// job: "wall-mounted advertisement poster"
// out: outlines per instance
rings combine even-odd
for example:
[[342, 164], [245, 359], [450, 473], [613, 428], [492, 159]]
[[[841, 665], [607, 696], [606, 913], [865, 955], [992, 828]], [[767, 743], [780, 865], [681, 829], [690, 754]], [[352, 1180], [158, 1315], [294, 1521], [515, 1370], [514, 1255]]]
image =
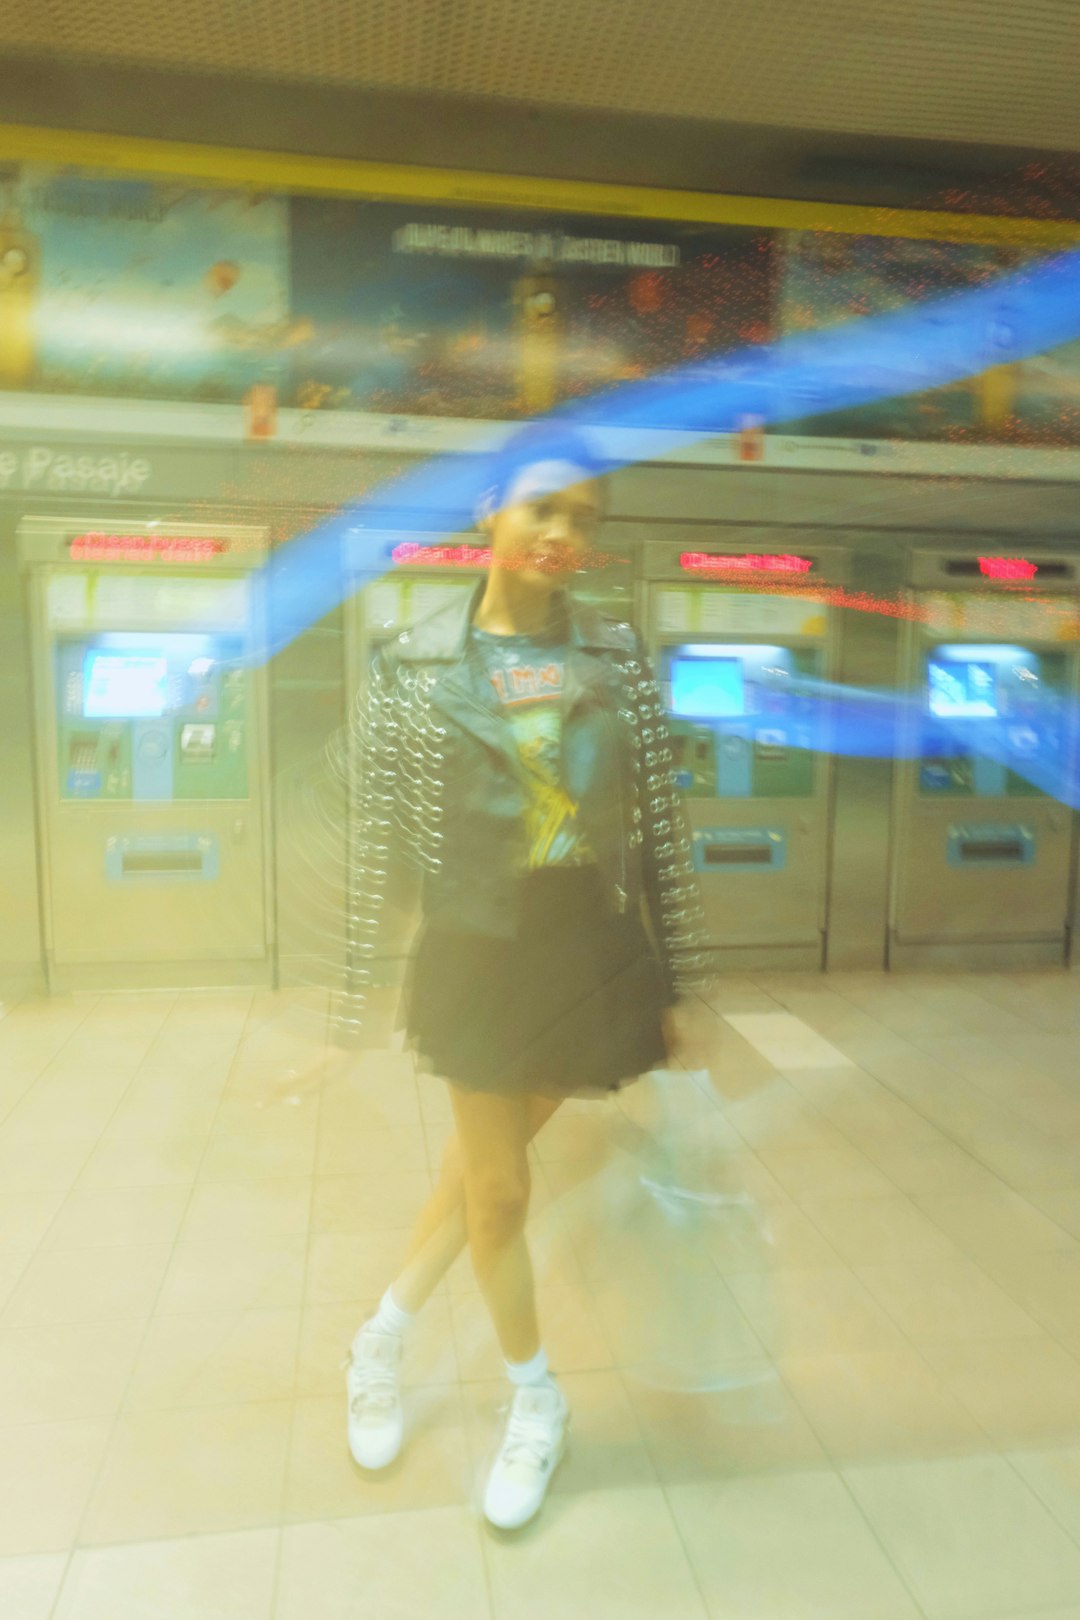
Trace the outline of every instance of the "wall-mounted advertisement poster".
[[255, 382], [275, 382], [285, 373], [291, 330], [288, 279], [288, 202], [283, 198], [194, 188], [185, 184], [85, 176], [75, 171], [27, 167], [9, 173], [0, 183], [0, 384], [10, 388], [66, 393], [209, 401], [239, 401]]
[[768, 339], [773, 302], [774, 237], [762, 231], [581, 218], [557, 218], [315, 199], [294, 199], [292, 217], [292, 308], [308, 338], [293, 349], [293, 399], [302, 406], [502, 420], [523, 417], [685, 364]]
[[[669, 377], [683, 388], [688, 368], [705, 378], [738, 351], [933, 301], [1007, 277], [1023, 267], [1016, 248], [983, 243], [549, 213], [536, 210], [259, 193], [29, 164], [0, 170], [0, 388], [13, 391], [259, 405], [255, 436], [273, 436], [277, 406], [313, 413], [364, 412], [400, 417], [512, 422], [573, 402], [599, 400], [626, 383]], [[809, 399], [789, 400], [780, 432], [834, 440], [1080, 446], [1080, 342], [1022, 362], [1000, 363], [989, 340], [985, 366], [950, 386], [829, 413]]]
[[[1021, 273], [1025, 257], [1014, 248], [986, 243], [843, 235], [832, 232], [787, 232], [784, 237], [776, 322], [780, 334], [798, 334], [932, 302]], [[1073, 343], [1020, 362], [992, 364], [944, 388], [891, 397], [846, 411], [792, 417], [789, 426], [794, 433], [845, 439], [888, 439], [953, 443], [1035, 445], [1048, 448], [1080, 445], [1080, 343]], [[992, 360], [994, 332], [987, 330], [987, 358]], [[1007, 308], [998, 323], [1007, 328]], [[872, 344], [867, 345], [867, 361], [872, 364]]]

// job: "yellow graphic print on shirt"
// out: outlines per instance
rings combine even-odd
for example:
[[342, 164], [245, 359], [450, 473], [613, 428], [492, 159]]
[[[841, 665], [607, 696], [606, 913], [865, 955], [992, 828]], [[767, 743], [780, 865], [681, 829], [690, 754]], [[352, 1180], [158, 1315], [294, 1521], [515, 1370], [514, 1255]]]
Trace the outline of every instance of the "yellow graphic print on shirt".
[[556, 659], [542, 665], [516, 664], [491, 670], [491, 680], [513, 730], [521, 776], [526, 795], [527, 863], [530, 870], [548, 866], [575, 866], [594, 862], [578, 821], [578, 807], [560, 781], [562, 662]]

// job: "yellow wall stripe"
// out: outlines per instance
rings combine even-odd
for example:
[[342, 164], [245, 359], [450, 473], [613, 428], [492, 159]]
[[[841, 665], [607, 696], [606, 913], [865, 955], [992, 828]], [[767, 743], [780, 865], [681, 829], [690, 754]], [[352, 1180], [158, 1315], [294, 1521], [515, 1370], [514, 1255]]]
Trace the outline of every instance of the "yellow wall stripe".
[[0, 158], [189, 180], [217, 186], [437, 204], [455, 204], [692, 223], [1005, 244], [1031, 248], [1062, 246], [1080, 241], [1080, 223], [769, 199], [572, 180], [558, 180], [228, 148], [174, 141], [0, 124]]

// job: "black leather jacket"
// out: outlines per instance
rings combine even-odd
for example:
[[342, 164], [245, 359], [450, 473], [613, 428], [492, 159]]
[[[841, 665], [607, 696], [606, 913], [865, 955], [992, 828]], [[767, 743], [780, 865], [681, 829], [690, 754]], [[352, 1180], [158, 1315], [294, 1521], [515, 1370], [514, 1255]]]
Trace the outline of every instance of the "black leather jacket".
[[[390, 866], [399, 854], [423, 871], [422, 906], [425, 919], [463, 931], [511, 938], [516, 930], [526, 856], [525, 805], [513, 737], [468, 632], [483, 584], [476, 592], [401, 634], [378, 654], [355, 717], [355, 789], [360, 829], [353, 853], [352, 946], [358, 984], [371, 980], [364, 966], [379, 954], [380, 917]], [[700, 977], [700, 905], [659, 696], [638, 632], [560, 594], [557, 607], [565, 634], [562, 745], [563, 780], [598, 863], [608, 907], [617, 914], [644, 906], [671, 999]]]

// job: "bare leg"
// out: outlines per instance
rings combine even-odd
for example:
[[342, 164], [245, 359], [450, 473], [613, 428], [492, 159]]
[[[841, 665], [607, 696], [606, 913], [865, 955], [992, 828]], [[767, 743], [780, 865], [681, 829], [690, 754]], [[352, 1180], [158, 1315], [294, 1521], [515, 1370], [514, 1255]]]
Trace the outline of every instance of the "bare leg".
[[[459, 1137], [455, 1131], [446, 1144], [436, 1188], [417, 1220], [401, 1270], [392, 1285], [393, 1297], [402, 1310], [412, 1313], [419, 1311], [466, 1245], [465, 1191], [463, 1162]], [[534, 1094], [527, 1099], [526, 1142], [531, 1141], [559, 1106], [559, 1100]]]
[[532, 1266], [524, 1230], [531, 1188], [527, 1154], [531, 1116], [530, 1099], [471, 1092], [451, 1086], [463, 1172], [468, 1239], [476, 1277], [490, 1313], [505, 1358], [517, 1364], [533, 1359], [540, 1347]]

